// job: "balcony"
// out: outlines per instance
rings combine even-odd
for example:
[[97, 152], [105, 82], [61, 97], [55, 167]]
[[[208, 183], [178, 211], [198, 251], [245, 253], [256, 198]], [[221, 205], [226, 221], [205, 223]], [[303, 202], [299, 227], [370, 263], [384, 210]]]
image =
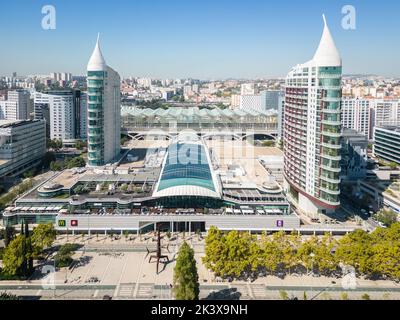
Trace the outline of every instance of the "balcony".
[[340, 173], [341, 172], [341, 168], [337, 168], [323, 165], [319, 165], [321, 166], [319, 167], [325, 170], [337, 173]]
[[330, 155], [328, 154], [322, 153], [321, 156], [323, 158], [335, 161], [340, 161], [342, 159], [341, 156]]
[[339, 184], [341, 180], [339, 179], [333, 179], [324, 175], [321, 175], [320, 178], [321, 179], [329, 183], [335, 184]]
[[325, 120], [324, 118], [322, 121], [322, 124], [335, 126], [339, 126], [341, 125], [341, 121]]
[[341, 149], [341, 145], [339, 144], [334, 144], [323, 142], [321, 143], [322, 147], [326, 147], [327, 148], [339, 150]]
[[323, 108], [322, 111], [323, 113], [336, 114], [341, 114], [341, 110], [338, 108], [333, 109], [329, 109]]
[[341, 100], [341, 98], [339, 97], [324, 97], [323, 96], [322, 101], [327, 102], [340, 102]]
[[[331, 195], [340, 195], [341, 191], [340, 193], [340, 190], [328, 189], [321, 186], [320, 185], [319, 189], [324, 192]], [[328, 201], [326, 200], [325, 200], [323, 201]]]
[[341, 132], [333, 131], [328, 131], [325, 129], [322, 130], [322, 135], [328, 136], [329, 137], [340, 138], [341, 136]]

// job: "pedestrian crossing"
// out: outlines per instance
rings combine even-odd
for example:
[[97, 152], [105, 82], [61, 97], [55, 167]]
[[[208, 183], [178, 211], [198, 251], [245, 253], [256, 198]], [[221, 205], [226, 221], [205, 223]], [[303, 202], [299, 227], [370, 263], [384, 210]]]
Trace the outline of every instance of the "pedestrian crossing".
[[237, 291], [238, 292], [241, 294], [240, 299], [246, 300], [251, 299], [251, 298], [248, 285], [246, 284], [232, 284], [231, 287], [233, 289], [235, 288]]
[[135, 283], [128, 283], [124, 284], [121, 284], [119, 285], [119, 289], [117, 293], [117, 296], [120, 297], [132, 298], [134, 293], [135, 287], [136, 286]]
[[141, 283], [139, 285], [137, 293], [136, 298], [150, 298], [153, 296], [154, 284], [149, 284]]
[[254, 299], [264, 299], [266, 296], [266, 289], [265, 285], [250, 285], [250, 290], [252, 291], [252, 295]]

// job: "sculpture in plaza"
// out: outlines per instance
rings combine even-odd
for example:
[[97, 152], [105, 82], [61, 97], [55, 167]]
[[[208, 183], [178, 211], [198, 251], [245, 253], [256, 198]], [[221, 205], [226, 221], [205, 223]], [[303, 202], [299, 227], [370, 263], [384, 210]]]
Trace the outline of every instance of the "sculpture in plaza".
[[[157, 246], [156, 250], [152, 251], [150, 251], [147, 247], [147, 254], [146, 256], [150, 254], [151, 253], [156, 253], [152, 255], [151, 255], [149, 259], [149, 263], [151, 263], [153, 259], [155, 259], [157, 264], [156, 265], [156, 273], [159, 274], [159, 264], [161, 261], [164, 265], [163, 271], [165, 268], [166, 264], [170, 262], [169, 257], [166, 255], [162, 255], [161, 235], [160, 229], [158, 227], [157, 230]], [[169, 247], [167, 244], [167, 250], [169, 253]]]

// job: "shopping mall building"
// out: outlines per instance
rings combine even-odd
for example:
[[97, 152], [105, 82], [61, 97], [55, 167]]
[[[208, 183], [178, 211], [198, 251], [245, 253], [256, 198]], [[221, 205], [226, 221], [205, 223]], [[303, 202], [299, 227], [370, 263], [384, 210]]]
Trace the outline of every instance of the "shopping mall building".
[[290, 231], [299, 228], [300, 222], [298, 217], [290, 213], [290, 207], [279, 184], [268, 169], [268, 157], [281, 157], [279, 149], [254, 147], [245, 141], [219, 140], [180, 137], [174, 140], [138, 140], [132, 148], [126, 152], [121, 161], [113, 165], [96, 168], [79, 168], [62, 171], [57, 173], [19, 198], [12, 207], [7, 208], [3, 213], [4, 223], [14, 225], [24, 220], [34, 224], [53, 221], [59, 231], [72, 232], [136, 232], [152, 230], [158, 225], [165, 230], [194, 232], [208, 230], [212, 225], [224, 230], [241, 230], [258, 232], [280, 230]]

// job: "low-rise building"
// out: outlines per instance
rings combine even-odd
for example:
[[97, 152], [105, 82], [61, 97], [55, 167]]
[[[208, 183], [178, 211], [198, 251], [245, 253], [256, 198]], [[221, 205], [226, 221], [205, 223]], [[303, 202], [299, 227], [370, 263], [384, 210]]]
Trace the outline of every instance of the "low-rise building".
[[383, 126], [381, 127], [374, 127], [374, 141], [373, 152], [374, 156], [390, 162], [394, 162], [400, 164], [400, 126]]
[[20, 174], [38, 164], [42, 159], [46, 151], [46, 145], [45, 122], [41, 120], [0, 120], [0, 177], [9, 176], [15, 176]]

